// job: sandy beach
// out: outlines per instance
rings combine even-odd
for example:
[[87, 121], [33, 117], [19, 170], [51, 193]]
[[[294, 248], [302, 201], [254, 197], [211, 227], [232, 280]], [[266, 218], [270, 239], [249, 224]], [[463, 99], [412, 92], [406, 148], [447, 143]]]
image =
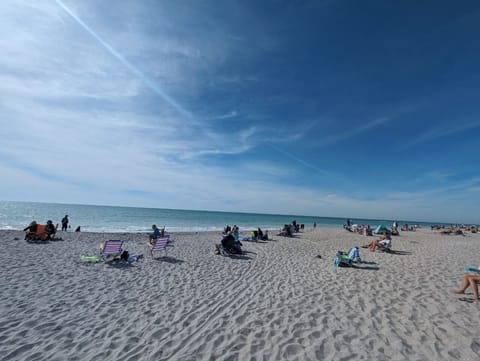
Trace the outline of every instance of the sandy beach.
[[[341, 229], [320, 228], [296, 234], [295, 238], [274, 237], [268, 242], [244, 242], [245, 256], [233, 258], [214, 254], [214, 245], [221, 240], [221, 232], [182, 233], [172, 234], [175, 246], [168, 249], [168, 258], [161, 254], [154, 260], [146, 252], [146, 234], [115, 233], [60, 233], [61, 240], [40, 244], [26, 243], [21, 231], [0, 231], [2, 271], [0, 301], [0, 360], [297, 360], [480, 360], [480, 304], [459, 301], [461, 296], [452, 293], [465, 273], [464, 266], [479, 266], [480, 235], [469, 233], [465, 236], [446, 236], [430, 230], [403, 232], [393, 239], [393, 253], [373, 252], [360, 248], [364, 262], [356, 268], [333, 268], [332, 261], [337, 249], [346, 251], [352, 246], [365, 244], [376, 238], [357, 235]], [[123, 263], [84, 263], [78, 256], [98, 253], [98, 245], [109, 239], [122, 239], [130, 254], [146, 254], [144, 259], [131, 265]]]

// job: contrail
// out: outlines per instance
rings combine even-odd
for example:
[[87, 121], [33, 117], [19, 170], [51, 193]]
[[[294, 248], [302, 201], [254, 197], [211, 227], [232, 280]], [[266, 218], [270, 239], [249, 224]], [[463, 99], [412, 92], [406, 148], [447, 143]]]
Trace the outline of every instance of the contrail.
[[283, 154], [296, 161], [303, 165], [316, 171], [321, 174], [326, 175], [328, 175], [328, 172], [317, 167], [301, 159], [286, 151], [280, 149], [270, 143], [266, 143], [267, 145], [278, 152]]
[[191, 119], [192, 118], [192, 114], [183, 108], [172, 98], [167, 94], [156, 84], [147, 77], [138, 69], [96, 33], [76, 15], [60, 0], [55, 0], [58, 5], [68, 14], [86, 31], [100, 43], [105, 49], [125, 66], [129, 71], [142, 80], [145, 85], [161, 97], [181, 114]]

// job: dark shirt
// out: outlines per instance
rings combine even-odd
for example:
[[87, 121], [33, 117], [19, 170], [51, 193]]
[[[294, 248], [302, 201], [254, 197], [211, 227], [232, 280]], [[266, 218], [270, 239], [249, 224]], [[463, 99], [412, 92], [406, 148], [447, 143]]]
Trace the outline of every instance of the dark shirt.
[[45, 233], [47, 233], [49, 235], [54, 234], [56, 232], [55, 227], [53, 224], [49, 224], [47, 223], [45, 227]]
[[233, 235], [229, 234], [223, 238], [221, 242], [223, 247], [227, 249], [233, 249], [235, 246], [235, 237], [234, 239]]
[[24, 229], [24, 231], [28, 231], [34, 233], [37, 231], [37, 224], [33, 225], [30, 225]]

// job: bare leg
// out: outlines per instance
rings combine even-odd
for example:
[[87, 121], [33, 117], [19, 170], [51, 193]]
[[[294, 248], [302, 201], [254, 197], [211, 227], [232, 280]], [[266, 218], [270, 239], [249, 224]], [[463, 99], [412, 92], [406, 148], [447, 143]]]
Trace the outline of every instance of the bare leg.
[[478, 288], [478, 282], [475, 278], [471, 277], [469, 277], [468, 280], [469, 280], [469, 284], [473, 291], [474, 299], [477, 300], [479, 299]]
[[459, 294], [464, 294], [466, 289], [470, 286], [469, 275], [465, 275], [462, 280], [461, 287], [453, 292]]

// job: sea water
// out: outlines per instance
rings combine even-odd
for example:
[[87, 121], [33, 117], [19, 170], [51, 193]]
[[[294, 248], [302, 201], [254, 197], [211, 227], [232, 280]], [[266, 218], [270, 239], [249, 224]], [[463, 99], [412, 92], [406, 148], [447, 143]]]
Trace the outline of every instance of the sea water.
[[[160, 227], [166, 226], [167, 232], [191, 231], [220, 231], [227, 225], [238, 225], [241, 230], [251, 230], [261, 227], [262, 229], [275, 230], [279, 229], [295, 220], [299, 224], [304, 224], [305, 228], [311, 229], [314, 223], [319, 227], [342, 227], [346, 222], [346, 218], [323, 217], [292, 215], [280, 215], [208, 211], [165, 209], [111, 206], [60, 204], [4, 201], [0, 201], [0, 229], [24, 229], [33, 219], [42, 225], [48, 220], [52, 220], [54, 224], [59, 223], [61, 228], [61, 220], [67, 213], [72, 231], [80, 226], [82, 231], [103, 232], [141, 232], [150, 230], [153, 223]], [[391, 227], [392, 220], [352, 219], [353, 223], [375, 226], [381, 223]], [[417, 224], [423, 227], [430, 227], [430, 223], [395, 220], [400, 223]]]

